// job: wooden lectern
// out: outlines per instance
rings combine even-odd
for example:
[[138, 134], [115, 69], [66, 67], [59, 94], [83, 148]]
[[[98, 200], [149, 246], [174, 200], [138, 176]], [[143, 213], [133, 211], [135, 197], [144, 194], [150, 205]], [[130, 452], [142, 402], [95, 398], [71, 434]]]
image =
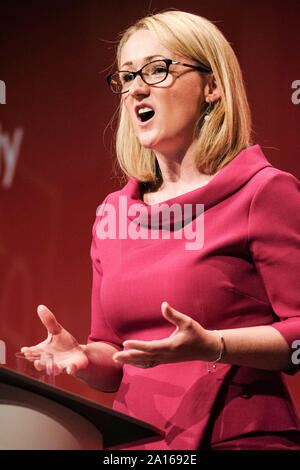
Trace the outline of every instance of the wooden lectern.
[[163, 438], [163, 432], [153, 426], [104, 406], [53, 386], [41, 382], [37, 380], [4, 367], [0, 365], [0, 450], [98, 450], [146, 440], [154, 440]]

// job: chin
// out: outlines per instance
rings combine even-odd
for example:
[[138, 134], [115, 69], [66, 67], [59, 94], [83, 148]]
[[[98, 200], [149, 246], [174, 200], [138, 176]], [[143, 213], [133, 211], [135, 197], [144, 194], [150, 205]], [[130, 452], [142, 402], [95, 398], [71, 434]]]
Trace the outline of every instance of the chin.
[[154, 147], [152, 143], [144, 142], [140, 140], [140, 144], [141, 144], [143, 148], [147, 149], [152, 150], [154, 151], [155, 149], [155, 145]]
[[143, 147], [147, 149], [155, 150], [161, 140], [161, 139], [160, 135], [159, 137], [157, 131], [151, 130], [153, 129], [145, 130], [141, 131], [139, 128], [136, 133], [136, 136]]
[[144, 148], [148, 149], [155, 150], [157, 143], [158, 142], [153, 141], [153, 139], [142, 138], [138, 138], [140, 143]]

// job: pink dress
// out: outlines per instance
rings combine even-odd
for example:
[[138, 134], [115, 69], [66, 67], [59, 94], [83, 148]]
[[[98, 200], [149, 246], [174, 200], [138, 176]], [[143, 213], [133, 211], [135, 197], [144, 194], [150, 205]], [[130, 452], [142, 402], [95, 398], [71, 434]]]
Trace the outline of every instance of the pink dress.
[[[165, 300], [178, 311], [190, 316], [207, 329], [226, 329], [266, 325], [276, 328], [290, 345], [292, 358], [294, 340], [300, 339], [300, 183], [294, 176], [273, 167], [265, 157], [259, 146], [255, 145], [242, 151], [206, 185], [160, 204], [149, 206], [142, 201], [140, 183], [133, 178], [119, 191], [109, 194], [100, 208], [94, 225], [91, 252], [93, 266], [92, 321], [89, 342], [102, 341], [121, 349], [123, 341], [130, 339], [147, 340], [166, 338], [175, 328], [161, 316], [161, 303]], [[123, 379], [114, 402], [115, 409], [164, 429], [165, 439], [121, 448], [125, 449], [205, 449], [208, 437], [211, 445], [251, 433], [300, 432], [299, 422], [280, 373], [218, 363], [216, 373], [207, 373], [207, 364], [201, 361], [164, 364], [147, 370], [124, 365]], [[294, 374], [300, 367], [293, 360], [287, 373]], [[167, 216], [172, 205], [177, 204], [169, 224]]]

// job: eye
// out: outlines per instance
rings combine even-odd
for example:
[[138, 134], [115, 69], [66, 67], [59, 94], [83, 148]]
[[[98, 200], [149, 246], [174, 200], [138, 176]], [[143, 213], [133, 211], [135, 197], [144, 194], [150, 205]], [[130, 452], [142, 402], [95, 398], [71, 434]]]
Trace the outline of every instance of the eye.
[[153, 74], [158, 75], [165, 74], [166, 72], [166, 66], [164, 65], [157, 65], [155, 66], [154, 66], [151, 72]]
[[158, 61], [146, 65], [143, 70], [144, 75], [151, 76], [159, 77], [165, 75], [167, 72], [166, 64], [163, 62]]
[[134, 74], [130, 72], [122, 72], [124, 73], [120, 73], [120, 79], [122, 83], [126, 83], [130, 82], [134, 80]]
[[161, 73], [165, 73], [166, 71], [166, 67], [161, 65], [160, 66], [156, 66], [155, 68], [155, 72], [153, 72], [159, 74]]

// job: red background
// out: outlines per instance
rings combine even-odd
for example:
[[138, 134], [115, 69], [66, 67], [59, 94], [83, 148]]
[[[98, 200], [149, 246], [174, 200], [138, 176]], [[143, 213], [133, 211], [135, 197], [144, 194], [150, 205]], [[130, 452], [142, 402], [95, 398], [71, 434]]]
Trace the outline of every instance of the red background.
[[[7, 134], [11, 139], [17, 126], [24, 131], [14, 178], [10, 187], [4, 187], [3, 180], [6, 171], [3, 150], [0, 145], [0, 339], [5, 341], [7, 349], [7, 366], [13, 367], [13, 355], [22, 345], [32, 345], [44, 339], [45, 331], [36, 314], [38, 304], [45, 304], [56, 314], [58, 321], [82, 343], [87, 339], [90, 322], [91, 265], [89, 255], [92, 225], [97, 207], [108, 193], [119, 188], [122, 183], [114, 170], [113, 129], [111, 123], [118, 101], [110, 93], [105, 82], [106, 72], [113, 62], [118, 34], [139, 17], [171, 7], [181, 9], [204, 16], [216, 23], [235, 49], [243, 71], [253, 116], [254, 140], [261, 145], [268, 159], [278, 168], [291, 172], [300, 179], [299, 138], [300, 105], [292, 103], [292, 82], [300, 80], [299, 47], [300, 10], [298, 0], [268, 1], [213, 0], [131, 1], [62, 0], [24, 1], [5, 0], [0, 7], [0, 79], [6, 82], [6, 105], [0, 105], [0, 135]], [[110, 405], [114, 395], [101, 393], [71, 377], [61, 376], [56, 385], [91, 399]], [[300, 374], [287, 380], [300, 411]]]

